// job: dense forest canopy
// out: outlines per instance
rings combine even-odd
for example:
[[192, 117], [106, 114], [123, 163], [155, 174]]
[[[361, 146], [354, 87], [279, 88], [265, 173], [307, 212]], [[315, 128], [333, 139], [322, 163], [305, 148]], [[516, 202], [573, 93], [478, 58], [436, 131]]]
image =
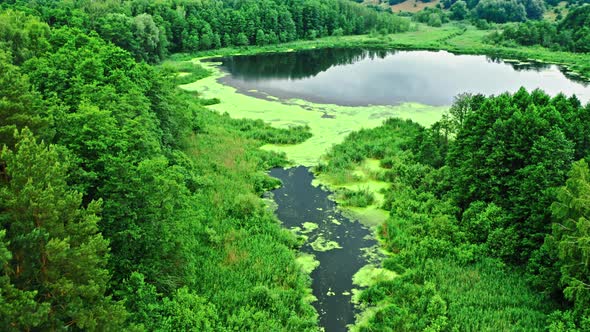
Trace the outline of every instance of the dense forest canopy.
[[[309, 280], [295, 263], [296, 238], [282, 227], [257, 197], [277, 183], [261, 172], [271, 166], [284, 164], [284, 157], [256, 149], [263, 143], [295, 143], [310, 137], [309, 128], [277, 129], [255, 120], [235, 120], [204, 109], [198, 96], [180, 91], [174, 85], [176, 73], [169, 67], [152, 67], [90, 29], [92, 21], [109, 15], [88, 16], [81, 3], [68, 9], [65, 3], [27, 3], [0, 12], [0, 144], [4, 147], [0, 155], [0, 329], [7, 331], [34, 330], [179, 330], [192, 329], [208, 331], [267, 329], [317, 330], [316, 313], [306, 299]], [[141, 48], [149, 57], [155, 54], [148, 37]], [[62, 21], [33, 14], [46, 11], [55, 13]], [[119, 2], [100, 2], [105, 5]]]
[[121, 1], [117, 0], [96, 2], [87, 0], [67, 1], [34, 1], [16, 0], [0, 6], [16, 8], [39, 17], [53, 27], [67, 26], [80, 29], [85, 32], [96, 31], [101, 38], [131, 52], [138, 61], [159, 62], [169, 53], [188, 52], [234, 46], [262, 45], [335, 35], [363, 34], [372, 31], [398, 32], [408, 30], [408, 22], [389, 13], [381, 13], [346, 0], [233, 0], [229, 1], [207, 0], [202, 1], [182, 0], [149, 1], [141, 0]]
[[539, 90], [528, 92], [523, 89], [516, 93], [489, 97], [478, 95], [460, 95], [443, 119], [427, 129], [409, 121], [390, 119], [381, 127], [351, 134], [343, 144], [334, 147], [327, 160], [318, 170], [332, 175], [345, 174], [366, 158], [378, 158], [384, 171], [378, 176], [392, 185], [385, 193], [384, 208], [390, 211], [390, 218], [379, 228], [387, 250], [394, 254], [383, 262], [385, 267], [400, 274], [401, 278], [377, 283], [361, 294], [362, 301], [377, 307], [363, 328], [367, 330], [501, 330], [505, 329], [565, 331], [585, 330], [589, 328], [588, 249], [588, 163], [583, 159], [590, 156], [590, 104], [583, 106], [577, 98], [560, 95], [551, 97]]
[[[546, 9], [546, 3], [542, 0], [443, 0], [435, 7], [427, 7], [422, 11], [417, 13], [423, 16], [422, 12], [426, 12], [430, 15], [433, 13], [440, 18], [447, 15], [441, 11], [435, 9], [447, 9], [451, 11], [451, 16], [454, 19], [462, 20], [468, 17], [499, 23], [524, 21], [528, 19], [537, 20], [541, 19]], [[407, 0], [382, 0], [382, 2], [394, 5], [403, 2]], [[428, 4], [431, 1], [421, 1]], [[425, 21], [421, 20], [421, 22], [428, 23]]]

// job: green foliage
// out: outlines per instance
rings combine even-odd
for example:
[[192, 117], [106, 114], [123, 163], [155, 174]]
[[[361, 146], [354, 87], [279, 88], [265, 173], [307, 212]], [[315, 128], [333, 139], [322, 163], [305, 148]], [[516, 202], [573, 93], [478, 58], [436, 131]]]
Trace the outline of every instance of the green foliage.
[[13, 256], [9, 248], [9, 243], [5, 241], [6, 230], [2, 229], [0, 232], [0, 266], [2, 267], [0, 277], [0, 325], [7, 331], [16, 331], [29, 329], [40, 326], [43, 322], [48, 314], [50, 308], [48, 303], [39, 303], [35, 301], [36, 291], [30, 291], [19, 289], [12, 284], [10, 277], [11, 273], [9, 265]]
[[549, 229], [549, 216], [547, 212], [553, 198], [552, 188], [564, 182], [567, 170], [577, 155], [586, 153], [586, 147], [573, 143], [578, 140], [586, 140], [588, 133], [582, 134], [575, 127], [584, 125], [587, 109], [581, 107], [575, 98], [566, 99], [563, 95], [552, 98], [537, 90], [531, 93], [522, 90], [513, 95], [504, 94], [474, 105], [474, 109], [467, 117], [463, 126], [449, 152], [448, 161], [453, 177], [454, 197], [459, 207], [466, 208], [474, 201], [493, 202], [507, 212], [507, 222], [503, 227], [515, 229], [520, 242], [512, 259], [516, 261], [527, 261], [532, 252], [540, 247]]
[[413, 15], [412, 19], [419, 22], [425, 23], [430, 26], [436, 27], [440, 27], [444, 23], [448, 22], [449, 20], [446, 13], [439, 8], [433, 7], [428, 7], [423, 10]]
[[337, 192], [339, 203], [340, 201], [342, 205], [346, 206], [365, 207], [373, 204], [375, 200], [374, 194], [367, 188], [357, 189], [359, 190], [353, 190], [344, 188]]
[[[0, 51], [1, 80], [6, 93], [0, 105], [1, 129], [0, 144], [15, 145], [8, 132], [28, 126], [54, 144], [48, 149], [27, 132], [13, 153], [6, 149], [0, 161], [0, 234], [7, 237], [0, 242], [0, 320], [3, 330], [51, 329], [116, 330], [278, 330], [317, 331], [317, 313], [305, 299], [310, 282], [295, 262], [296, 237], [282, 228], [258, 197], [278, 184], [263, 172], [270, 167], [286, 164], [284, 156], [257, 149], [264, 143], [295, 143], [311, 137], [309, 128], [276, 129], [260, 121], [235, 120], [202, 107], [212, 101], [176, 89], [174, 85], [210, 74], [191, 63], [154, 68], [133, 58], [156, 62], [169, 42], [177, 46], [182, 41], [174, 38], [174, 27], [166, 27], [160, 16], [142, 13], [148, 7], [133, 7], [137, 12], [125, 12], [133, 21], [116, 14], [117, 3], [89, 3], [77, 12], [61, 12], [63, 4], [43, 7], [43, 14], [53, 18], [54, 26], [74, 24], [75, 17], [82, 18], [81, 28], [101, 22], [106, 24], [100, 33], [123, 34], [129, 23], [136, 38], [129, 42], [133, 54], [101, 39], [96, 33], [68, 27], [49, 30], [47, 52], [29, 57], [21, 67], [15, 66], [8, 52]], [[218, 47], [220, 42], [213, 31], [210, 47]], [[179, 72], [188, 72], [188, 78], [178, 77]], [[200, 26], [205, 35], [212, 30]], [[199, 39], [199, 48], [207, 40]]]
[[582, 160], [574, 163], [565, 186], [559, 189], [557, 193], [557, 201], [550, 207], [555, 220], [552, 234], [547, 241], [547, 245], [554, 249], [560, 263], [561, 280], [566, 298], [574, 303], [573, 314], [574, 319], [581, 323], [583, 318], [587, 319], [589, 314], [590, 294], [588, 277], [590, 273], [590, 193], [590, 173], [588, 164]]
[[406, 272], [403, 276], [388, 282], [381, 282], [362, 292], [361, 299], [365, 303], [377, 306], [374, 313], [369, 320], [357, 328], [361, 331], [397, 331], [401, 330], [456, 331], [543, 330], [545, 322], [545, 309], [543, 305], [543, 298], [528, 288], [517, 273], [512, 272], [494, 260], [488, 260], [472, 265], [462, 265], [451, 259], [429, 259], [424, 264]]
[[13, 58], [12, 62], [18, 65], [31, 58], [40, 55], [49, 48], [49, 26], [41, 21], [37, 18], [18, 11], [7, 10], [0, 13], [0, 48], [9, 51]]
[[[82, 200], [80, 194], [70, 189], [66, 183], [67, 164], [61, 161], [55, 148], [36, 143], [30, 131], [24, 129], [20, 135], [14, 151], [4, 149], [0, 159], [6, 166], [7, 183], [0, 188], [1, 214], [2, 227], [7, 230], [8, 249], [12, 252], [10, 279], [14, 289], [9, 284], [8, 293], [16, 303], [8, 303], [13, 306], [23, 306], [22, 300], [30, 299], [29, 294], [34, 294], [39, 306], [32, 314], [31, 321], [19, 322], [23, 328], [34, 326], [43, 329], [71, 326], [89, 330], [120, 328], [126, 315], [122, 305], [113, 301], [106, 295], [109, 273], [106, 268], [108, 249], [108, 243], [99, 232], [97, 225], [100, 202], [91, 202], [86, 209], [80, 208]], [[25, 304], [25, 309], [31, 313], [31, 303]], [[48, 308], [48, 312], [41, 317], [39, 312]]]
[[[551, 216], [549, 212], [558, 186], [563, 184], [574, 159], [588, 154], [586, 121], [590, 107], [583, 107], [575, 97], [556, 96], [552, 98], [541, 91], [520, 92], [490, 97], [465, 94], [457, 97], [454, 104], [441, 120], [427, 129], [399, 120], [388, 120], [382, 127], [353, 133], [340, 145], [333, 147], [326, 162], [317, 170], [336, 176], [366, 158], [377, 158], [387, 170], [381, 178], [392, 184], [385, 194], [384, 208], [392, 215], [379, 229], [384, 248], [393, 254], [382, 265], [401, 276], [392, 281], [378, 283], [361, 293], [361, 302], [374, 307], [359, 325], [359, 330], [541, 330], [548, 324], [553, 329], [571, 325], [584, 327], [588, 318], [587, 268], [585, 264], [587, 228], [585, 221], [588, 168], [585, 162], [577, 163], [565, 189], [557, 190], [558, 203], [553, 205], [554, 218], [559, 219], [550, 238]], [[569, 311], [548, 316], [563, 300], [563, 295], [574, 304]]]
[[162, 60], [165, 54], [179, 52], [192, 52], [234, 45], [239, 46], [273, 44], [301, 39], [312, 39], [332, 35], [336, 31], [347, 35], [367, 33], [372, 30], [383, 31], [389, 33], [406, 31], [409, 26], [406, 21], [390, 13], [382, 13], [352, 2], [340, 0], [321, 1], [317, 0], [294, 1], [278, 0], [252, 1], [185, 1], [181, 3], [169, 0], [152, 3], [139, 0], [119, 2], [80, 3], [67, 1], [33, 2], [22, 0], [16, 2], [40, 13], [45, 21], [55, 27], [67, 26], [79, 28], [86, 32], [95, 31], [106, 41], [110, 41], [132, 53], [136, 59], [153, 63]]
[[165, 54], [166, 40], [165, 34], [156, 25], [151, 15], [144, 13], [142, 13], [133, 18], [131, 26], [133, 34], [134, 40], [137, 44], [137, 49], [134, 53], [139, 60], [143, 60], [149, 62], [159, 62]]
[[528, 19], [533, 20], [541, 20], [546, 9], [545, 1], [541, 0], [469, 0], [465, 1], [461, 0], [443, 0], [442, 3], [445, 9], [450, 9], [451, 13], [452, 19], [463, 19], [470, 15], [475, 20], [477, 26], [484, 26], [488, 22], [502, 23], [511, 22], [520, 22]]
[[515, 0], [481, 0], [474, 9], [474, 13], [477, 18], [498, 23], [513, 22], [526, 21], [526, 10], [524, 5]]
[[495, 43], [504, 43], [515, 42], [524, 46], [539, 45], [549, 48], [574, 52], [590, 52], [590, 30], [588, 27], [590, 23], [590, 6], [582, 6], [570, 11], [566, 17], [560, 23], [553, 23], [546, 21], [530, 21], [516, 25], [509, 25], [503, 28], [502, 34], [496, 33], [489, 36], [489, 40]]
[[421, 129], [419, 125], [409, 121], [392, 118], [385, 121], [384, 125], [375, 129], [358, 131], [350, 134], [343, 143], [335, 146], [328, 153], [326, 157], [327, 163], [319, 165], [315, 170], [319, 172], [326, 172], [331, 174], [348, 173], [356, 165], [366, 158], [386, 159], [386, 157], [391, 155], [408, 146], [416, 135]]
[[4, 97], [0, 101], [0, 142], [11, 147], [15, 145], [14, 134], [14, 130], [20, 130], [26, 127], [36, 130], [40, 130], [45, 127], [50, 119], [42, 118], [41, 111], [43, 105], [39, 94], [31, 90], [29, 82], [26, 76], [22, 74], [18, 67], [10, 64], [10, 56], [6, 53], [0, 50], [0, 95]]
[[463, 20], [469, 17], [469, 13], [466, 2], [464, 1], [460, 0], [456, 2], [450, 7], [451, 15], [451, 19], [456, 20]]

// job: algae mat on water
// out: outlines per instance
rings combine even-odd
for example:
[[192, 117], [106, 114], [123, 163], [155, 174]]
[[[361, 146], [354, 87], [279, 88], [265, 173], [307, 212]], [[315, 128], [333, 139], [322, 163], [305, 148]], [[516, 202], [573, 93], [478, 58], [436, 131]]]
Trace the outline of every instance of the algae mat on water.
[[381, 125], [384, 120], [391, 117], [410, 119], [427, 127], [439, 120], [442, 114], [449, 107], [436, 107], [413, 103], [408, 103], [392, 106], [372, 106], [354, 107], [329, 104], [317, 104], [295, 99], [279, 100], [271, 96], [263, 99], [239, 93], [235, 88], [218, 83], [218, 79], [226, 74], [220, 71], [215, 63], [193, 60], [212, 71], [212, 75], [193, 83], [180, 86], [185, 90], [196, 91], [204, 98], [219, 98], [222, 102], [209, 107], [220, 112], [227, 112], [231, 117], [238, 118], [260, 119], [274, 126], [285, 128], [291, 126], [306, 125], [310, 127], [313, 137], [300, 144], [292, 145], [265, 145], [264, 149], [285, 152], [287, 156], [294, 164], [306, 166], [314, 166], [332, 145], [340, 143], [350, 132], [365, 128], [371, 128]]

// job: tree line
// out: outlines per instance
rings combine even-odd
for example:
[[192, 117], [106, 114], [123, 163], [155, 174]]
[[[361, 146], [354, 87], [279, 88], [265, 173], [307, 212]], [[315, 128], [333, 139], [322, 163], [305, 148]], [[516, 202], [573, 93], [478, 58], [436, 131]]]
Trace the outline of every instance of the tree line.
[[586, 53], [590, 51], [590, 5], [585, 5], [574, 9], [568, 13], [564, 19], [558, 22], [538, 21], [528, 21], [524, 23], [513, 25], [509, 25], [503, 28], [501, 32], [492, 33], [488, 38], [491, 42], [499, 44], [507, 44], [514, 43], [526, 46], [538, 45], [555, 50]]
[[[417, 13], [413, 14], [413, 18], [419, 22], [426, 23], [432, 26], [439, 26], [441, 25], [433, 22], [443, 22], [448, 19], [459, 20], [470, 19], [476, 21], [481, 21], [498, 23], [515, 22], [521, 22], [529, 20], [541, 20], [546, 9], [546, 3], [542, 0], [444, 0], [435, 7], [427, 7]], [[389, 0], [388, 4], [393, 5], [403, 2], [399, 0]], [[447, 13], [443, 9], [449, 10]], [[380, 2], [388, 2], [383, 0]]]
[[96, 31], [103, 39], [131, 52], [136, 59], [154, 63], [163, 59], [168, 53], [193, 52], [224, 47], [255, 45], [259, 46], [302, 39], [311, 39], [334, 35], [364, 34], [373, 31], [390, 33], [408, 30], [408, 22], [390, 13], [382, 13], [346, 0], [229, 0], [221, 1], [169, 0], [154, 2], [142, 0], [116, 1], [36, 1], [14, 0], [9, 6], [40, 17], [52, 27], [70, 26], [78, 28], [85, 32]]

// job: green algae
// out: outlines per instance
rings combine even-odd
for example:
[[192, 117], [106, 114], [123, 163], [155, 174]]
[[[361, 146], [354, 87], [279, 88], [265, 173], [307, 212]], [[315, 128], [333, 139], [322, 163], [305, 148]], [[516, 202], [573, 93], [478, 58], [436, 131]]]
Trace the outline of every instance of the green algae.
[[375, 245], [370, 247], [360, 249], [363, 252], [362, 257], [369, 263], [367, 264], [379, 265], [383, 258], [388, 256], [390, 253], [383, 249], [383, 247], [381, 243], [379, 243]]
[[301, 228], [302, 227], [293, 227], [289, 229], [297, 238], [299, 243], [302, 245], [308, 242], [309, 236], [304, 234]]
[[342, 247], [335, 241], [325, 239], [322, 235], [320, 235], [311, 243], [310, 244], [314, 251], [323, 252], [335, 249], [341, 249]]
[[268, 192], [267, 195], [267, 197], [263, 197], [262, 200], [265, 205], [266, 209], [270, 212], [274, 214], [277, 209], [278, 209], [278, 205], [274, 199], [274, 195], [272, 192]]
[[304, 273], [308, 275], [320, 265], [320, 263], [313, 254], [307, 253], [299, 253], [298, 258], [297, 256], [296, 261], [299, 265], [301, 269]]
[[341, 225], [341, 222], [336, 219], [335, 217], [331, 216], [329, 216], [328, 219], [329, 222], [334, 224], [337, 225]]
[[378, 207], [374, 205], [362, 208], [358, 207], [342, 207], [343, 215], [352, 220], [358, 220], [360, 223], [369, 228], [375, 230], [386, 221], [389, 217], [389, 212]]
[[308, 234], [317, 229], [318, 229], [319, 226], [315, 223], [311, 222], [304, 222], [302, 225], [304, 229], [299, 231], [303, 234]]
[[340, 143], [350, 132], [366, 128], [372, 128], [381, 125], [384, 120], [391, 117], [398, 117], [415, 121], [423, 125], [428, 126], [439, 120], [442, 114], [449, 107], [436, 107], [413, 103], [405, 103], [400, 105], [384, 106], [365, 106], [359, 107], [328, 104], [318, 104], [298, 99], [280, 100], [272, 100], [268, 97], [263, 99], [239, 93], [235, 88], [221, 84], [217, 80], [225, 75], [220, 71], [215, 63], [207, 62], [201, 62], [197, 58], [193, 61], [212, 71], [212, 75], [196, 82], [180, 86], [185, 90], [198, 92], [202, 98], [219, 98], [222, 102], [208, 107], [221, 112], [227, 112], [231, 117], [242, 118], [261, 119], [275, 127], [286, 128], [291, 126], [308, 125], [313, 136], [302, 144], [290, 145], [264, 145], [263, 149], [287, 153], [287, 157], [295, 164], [306, 166], [314, 166], [332, 145]]
[[[313, 254], [306, 253], [300, 252], [296, 258], [296, 262], [299, 266], [301, 270], [304, 274], [309, 275], [320, 265], [320, 263]], [[306, 294], [303, 299], [307, 303], [311, 303], [317, 301], [317, 297], [314, 296], [311, 288], [306, 288]]]
[[383, 268], [379, 268], [372, 264], [368, 264], [360, 269], [353, 277], [353, 284], [362, 287], [367, 287], [372, 285], [378, 282], [384, 281], [388, 281], [398, 276], [395, 272]]
[[[380, 161], [376, 159], [366, 159], [358, 165], [350, 172], [355, 176], [348, 182], [342, 182], [336, 181], [330, 174], [322, 174], [316, 175], [311, 185], [325, 187], [329, 190], [334, 192], [342, 188], [352, 190], [367, 189], [374, 195], [375, 199], [374, 204], [365, 207], [338, 206], [343, 213], [349, 220], [357, 220], [365, 226], [375, 231], [389, 216], [389, 212], [380, 208], [386, 199], [382, 191], [390, 186], [388, 182], [377, 180], [385, 169], [380, 166]], [[334, 198], [336, 202], [341, 203], [336, 196]]]
[[301, 227], [295, 226], [296, 227], [291, 227], [290, 229], [293, 233], [298, 234], [300, 234], [302, 230]]

